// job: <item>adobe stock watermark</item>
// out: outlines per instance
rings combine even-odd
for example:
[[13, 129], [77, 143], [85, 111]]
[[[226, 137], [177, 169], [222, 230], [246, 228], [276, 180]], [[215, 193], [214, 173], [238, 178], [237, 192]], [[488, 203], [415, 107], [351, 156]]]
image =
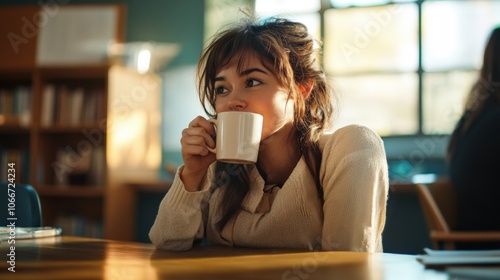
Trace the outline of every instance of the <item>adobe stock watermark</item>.
[[300, 264], [295, 265], [283, 273], [281, 279], [284, 280], [300, 280], [309, 279], [313, 273], [317, 271], [321, 262], [325, 261], [328, 257], [328, 254], [321, 250], [320, 246], [323, 246], [325, 248], [334, 248], [333, 243], [331, 237], [326, 238], [316, 237], [316, 243], [321, 245], [317, 245], [318, 247], [313, 250], [311, 254], [304, 258]]
[[192, 223], [193, 214], [201, 210], [199, 209], [206, 209], [213, 194], [216, 190], [229, 184], [232, 176], [236, 176], [245, 170], [236, 164], [226, 164], [223, 170], [220, 170], [213, 175], [214, 177], [210, 179], [210, 182], [209, 182], [211, 190], [205, 195], [201, 199], [201, 201], [192, 201], [192, 203], [186, 206], [185, 211], [180, 213], [181, 218], [183, 223], [188, 224]]
[[41, 6], [41, 10], [36, 13], [30, 18], [24, 16], [20, 19], [22, 23], [21, 32], [20, 34], [14, 32], [10, 32], [6, 35], [9, 41], [15, 54], [19, 54], [19, 46], [22, 44], [27, 44], [29, 40], [35, 37], [38, 33], [40, 28], [46, 25], [50, 19], [56, 15], [59, 11], [59, 6], [65, 4], [69, 3], [69, 0], [49, 0], [45, 2], [41, 0], [37, 3]]
[[[77, 169], [85, 162], [87, 158], [91, 156], [95, 148], [104, 144], [105, 136], [106, 133], [113, 131], [114, 125], [108, 117], [98, 121], [98, 127], [91, 129], [83, 129], [81, 132], [84, 138], [73, 147], [68, 144], [62, 151], [66, 154], [57, 160], [52, 162], [51, 166], [54, 171], [58, 182], [64, 182], [66, 174], [70, 173]], [[132, 110], [138, 107], [140, 103], [145, 101], [152, 90], [157, 89], [160, 85], [158, 80], [152, 74], [146, 74], [143, 78], [141, 84], [134, 87], [127, 93], [121, 94], [119, 98], [112, 103], [109, 107], [108, 113], [117, 114], [121, 116], [127, 116], [131, 114]]]
[[[466, 109], [475, 109], [479, 106], [487, 99], [493, 94], [494, 94], [497, 89], [500, 88], [500, 82], [494, 82], [493, 79], [492, 74], [490, 74], [487, 79], [481, 78], [479, 80], [475, 88], [474, 89], [471, 94], [473, 95], [474, 99], [472, 99], [472, 103], [470, 104], [465, 104], [469, 106], [470, 107]], [[486, 91], [482, 91], [478, 89], [482, 87], [487, 89]]]
[[[392, 179], [393, 183], [405, 183], [414, 176], [422, 173], [422, 168], [426, 166], [428, 160], [434, 158], [440, 154], [443, 147], [446, 147], [449, 140], [449, 135], [438, 131], [430, 131], [426, 137], [418, 137], [413, 140], [414, 148], [407, 154], [403, 155], [399, 155], [396, 159], [400, 161], [401, 163], [395, 172], [391, 172]], [[442, 119], [447, 120], [448, 123], [453, 125], [459, 117], [461, 115], [460, 106], [449, 106], [446, 110], [442, 111]]]
[[434, 135], [430, 137], [423, 139], [415, 139], [414, 142], [416, 148], [410, 151], [407, 159], [401, 154], [398, 159], [405, 164], [400, 168], [406, 168], [406, 171], [399, 171], [392, 175], [397, 177], [392, 179], [393, 183], [404, 183], [408, 181], [408, 178], [412, 178], [413, 176], [421, 173], [421, 167], [425, 165], [427, 159], [434, 157], [438, 149], [447, 143], [448, 139], [448, 135]]
[[393, 20], [393, 16], [398, 14], [401, 10], [401, 5], [388, 5], [383, 10], [371, 13], [371, 20], [365, 23], [362, 28], [356, 27], [354, 28], [354, 32], [352, 42], [349, 43], [344, 41], [340, 45], [341, 51], [345, 58], [348, 63], [352, 63], [352, 57], [353, 55], [361, 53], [361, 50], [369, 46], [373, 39], [380, 35], [384, 28], [390, 25]]

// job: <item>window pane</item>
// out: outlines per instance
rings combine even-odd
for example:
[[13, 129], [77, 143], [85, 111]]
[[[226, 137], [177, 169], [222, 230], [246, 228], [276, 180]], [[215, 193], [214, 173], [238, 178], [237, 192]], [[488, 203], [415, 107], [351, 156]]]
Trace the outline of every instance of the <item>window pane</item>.
[[476, 69], [480, 68], [483, 51], [487, 38], [492, 29], [495, 25], [500, 23], [500, 1], [441, 1], [437, 2], [424, 2], [422, 15], [423, 67], [425, 71], [433, 71], [446, 70], [455, 68]]
[[412, 134], [417, 132], [418, 128], [418, 100], [417, 96], [418, 80], [417, 74], [410, 74], [386, 75], [377, 75], [338, 77], [334, 79], [334, 88], [339, 96], [340, 106], [340, 113], [334, 124], [334, 128], [338, 128], [353, 123], [366, 125], [378, 133], [383, 136], [390, 135]]
[[334, 75], [375, 71], [416, 71], [418, 67], [418, 10], [416, 4], [402, 4], [377, 7], [342, 9], [343, 10], [331, 9], [325, 12], [325, 42], [324, 63], [326, 72]]
[[312, 36], [318, 40], [320, 40], [321, 36], [320, 31], [320, 15], [317, 13], [312, 13], [308, 14], [299, 14], [287, 16], [288, 19], [302, 23], [306, 26], [309, 32]]
[[423, 80], [424, 84], [423, 99], [423, 132], [426, 134], [444, 134], [451, 133], [462, 113], [464, 108], [465, 100], [474, 83], [478, 77], [478, 72], [474, 71], [472, 72], [459, 72], [437, 73], [426, 73]]
[[320, 27], [320, 14], [318, 13], [320, 8], [320, 1], [296, 1], [294, 0], [290, 1], [282, 0], [262, 1], [256, 0], [256, 15], [261, 19], [273, 16], [281, 16], [291, 20], [303, 23], [308, 29], [309, 33], [319, 40], [321, 38]]
[[303, 13], [318, 12], [321, 6], [321, 0], [306, 0], [308, 1], [300, 0], [255, 0], [255, 9], [256, 13], [265, 17], [281, 14], [282, 15], [287, 16], [287, 14], [299, 13]]
[[252, 0], [234, 0], [230, 1], [222, 0], [205, 0], [205, 26], [204, 33], [205, 37], [204, 41], [208, 42], [214, 34], [222, 28], [227, 27], [228, 24], [233, 24], [241, 18], [245, 18], [245, 14], [242, 12], [249, 7]]
[[353, 6], [367, 6], [374, 5], [387, 4], [391, 1], [387, 0], [330, 0], [331, 5], [336, 8], [343, 8]]

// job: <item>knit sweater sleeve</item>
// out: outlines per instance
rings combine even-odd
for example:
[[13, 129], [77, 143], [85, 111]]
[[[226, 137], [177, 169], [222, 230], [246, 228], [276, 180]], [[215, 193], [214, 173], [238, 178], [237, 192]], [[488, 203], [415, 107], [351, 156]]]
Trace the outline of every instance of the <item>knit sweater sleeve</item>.
[[388, 187], [388, 170], [384, 147], [381, 138], [368, 128], [355, 125], [351, 125], [338, 130], [324, 139], [323, 156], [320, 174], [320, 178], [324, 193], [324, 219], [322, 233], [322, 250], [340, 250], [378, 252], [382, 252], [382, 232], [385, 224], [386, 206]]
[[161, 202], [159, 208], [157, 216], [149, 234], [150, 239], [156, 248], [175, 251], [181, 251], [188, 250], [192, 247], [194, 240], [203, 238], [204, 232], [204, 226], [206, 222], [207, 201], [209, 196], [209, 178], [205, 179], [203, 187], [201, 191], [193, 192], [189, 192], [185, 190], [183, 182], [180, 178], [179, 174], [183, 166], [181, 166], [176, 174], [171, 187]]

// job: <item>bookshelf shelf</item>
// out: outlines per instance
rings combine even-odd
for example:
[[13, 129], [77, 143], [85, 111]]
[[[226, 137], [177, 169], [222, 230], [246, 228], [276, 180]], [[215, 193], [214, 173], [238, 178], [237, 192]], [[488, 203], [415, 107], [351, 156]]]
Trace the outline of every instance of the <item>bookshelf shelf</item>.
[[6, 135], [4, 136], [11, 135], [24, 135], [28, 136], [31, 130], [31, 128], [29, 127], [19, 127], [19, 125], [12, 125], [9, 124], [5, 125], [0, 125], [0, 135]]
[[103, 198], [106, 194], [105, 189], [107, 188], [104, 186], [60, 186], [48, 185], [44, 185], [37, 188], [37, 191], [41, 197], [65, 197], [88, 198]]
[[104, 132], [106, 128], [102, 128], [97, 124], [95, 125], [87, 125], [65, 126], [59, 126], [61, 125], [50, 127], [44, 127], [40, 128], [39, 132], [42, 134], [80, 134], [85, 130], [91, 130], [96, 129], [100, 130]]
[[[118, 223], [126, 207], [120, 200], [121, 193], [119, 189], [130, 174], [148, 176], [159, 168], [159, 162], [154, 166], [145, 155], [159, 155], [159, 103], [161, 84], [157, 76], [150, 74], [141, 74], [110, 62], [51, 65], [46, 64], [42, 66], [37, 63], [37, 40], [42, 32], [38, 32], [25, 43], [20, 44], [15, 52], [8, 40], [0, 40], [0, 170], [6, 170], [5, 163], [16, 162], [16, 183], [25, 183], [33, 185], [40, 195], [44, 225], [63, 227], [63, 234], [113, 238], [122, 231], [123, 226]], [[6, 6], [0, 10], [0, 38], [8, 38], [8, 33], [22, 34], [24, 21], [19, 20], [25, 18], [32, 19], [43, 8], [39, 5]], [[68, 5], [60, 6], [57, 16], [64, 14], [63, 9], [84, 9], [90, 6], [95, 9], [114, 7], [117, 11], [116, 42], [123, 43], [125, 7], [119, 4], [99, 5]], [[143, 153], [126, 155], [136, 147], [142, 148]], [[140, 88], [141, 97], [134, 99], [135, 88]], [[130, 117], [139, 117], [142, 122], [132, 124]], [[123, 114], [123, 100], [127, 100], [127, 114]], [[153, 144], [144, 143], [143, 139], [158, 141]], [[5, 179], [0, 173], [0, 182]]]

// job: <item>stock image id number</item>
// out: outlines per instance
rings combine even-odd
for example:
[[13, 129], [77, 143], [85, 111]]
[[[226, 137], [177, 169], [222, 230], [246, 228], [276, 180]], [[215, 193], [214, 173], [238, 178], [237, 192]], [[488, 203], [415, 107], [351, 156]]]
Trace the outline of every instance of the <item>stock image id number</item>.
[[9, 215], [11, 216], [15, 215], [15, 187], [15, 163], [10, 163], [8, 164], [7, 175], [8, 187], [7, 191], [8, 191], [9, 202], [8, 207]]
[[8, 175], [7, 181], [15, 187], [15, 163], [9, 163], [8, 166], [9, 168], [7, 170], [7, 177]]

